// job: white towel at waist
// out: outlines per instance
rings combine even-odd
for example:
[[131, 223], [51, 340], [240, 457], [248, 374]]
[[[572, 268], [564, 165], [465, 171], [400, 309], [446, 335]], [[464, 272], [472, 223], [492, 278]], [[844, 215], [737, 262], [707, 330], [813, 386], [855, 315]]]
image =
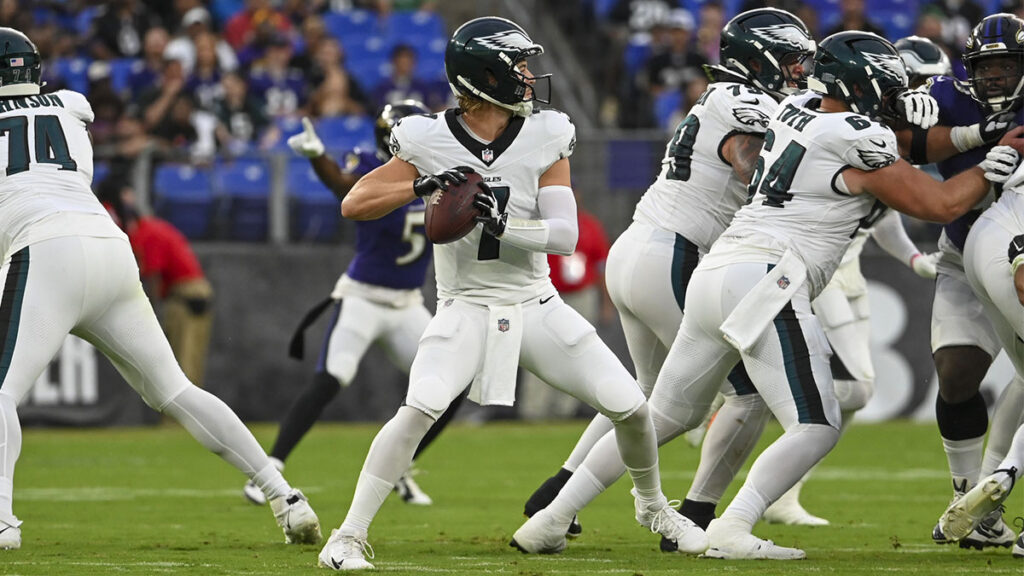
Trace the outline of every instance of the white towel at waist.
[[720, 327], [724, 339], [741, 351], [747, 352], [783, 308], [792, 298], [803, 284], [806, 278], [806, 266], [792, 250], [787, 250], [779, 261], [740, 301]]
[[485, 355], [481, 368], [473, 380], [468, 398], [481, 405], [503, 405], [510, 406], [514, 404], [517, 375], [523, 332], [523, 319], [521, 304], [489, 306], [489, 316], [486, 334]]

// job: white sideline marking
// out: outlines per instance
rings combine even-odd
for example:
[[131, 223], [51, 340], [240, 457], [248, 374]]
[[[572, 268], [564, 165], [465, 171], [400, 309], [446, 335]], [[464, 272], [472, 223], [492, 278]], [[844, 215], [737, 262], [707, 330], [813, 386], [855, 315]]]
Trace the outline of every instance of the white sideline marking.
[[[216, 498], [241, 498], [241, 488], [233, 489], [187, 489], [173, 488], [163, 489], [96, 486], [92, 487], [64, 488], [26, 488], [18, 491], [18, 500], [71, 502], [88, 501], [128, 501], [138, 499]], [[303, 493], [314, 494], [324, 491], [321, 487], [303, 487]]]

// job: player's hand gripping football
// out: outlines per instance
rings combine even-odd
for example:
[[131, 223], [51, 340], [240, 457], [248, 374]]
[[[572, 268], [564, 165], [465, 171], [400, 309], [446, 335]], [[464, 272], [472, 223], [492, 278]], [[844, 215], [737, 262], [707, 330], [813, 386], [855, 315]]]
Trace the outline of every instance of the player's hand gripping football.
[[312, 123], [308, 117], [302, 117], [303, 131], [288, 138], [287, 143], [295, 152], [308, 158], [316, 158], [322, 156], [326, 150], [323, 143], [316, 133]]
[[459, 166], [436, 174], [430, 174], [419, 177], [413, 183], [413, 188], [414, 194], [418, 197], [425, 197], [437, 190], [447, 190], [449, 185], [467, 181], [466, 174], [475, 172], [471, 167], [463, 166]]
[[938, 104], [932, 96], [925, 92], [913, 90], [905, 90], [896, 97], [896, 107], [897, 115], [903, 118], [910, 124], [925, 129], [932, 127], [938, 122]]
[[503, 233], [505, 229], [508, 215], [507, 212], [500, 211], [498, 201], [490, 187], [483, 182], [479, 182], [477, 186], [481, 189], [476, 195], [474, 201], [474, 205], [480, 213], [476, 218], [477, 221], [483, 224], [484, 231], [495, 237], [500, 237]]

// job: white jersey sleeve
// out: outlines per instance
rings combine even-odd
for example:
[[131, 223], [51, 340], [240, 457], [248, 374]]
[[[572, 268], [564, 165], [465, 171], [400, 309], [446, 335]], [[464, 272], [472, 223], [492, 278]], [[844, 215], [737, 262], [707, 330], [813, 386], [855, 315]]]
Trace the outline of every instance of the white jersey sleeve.
[[551, 109], [539, 110], [534, 115], [541, 123], [545, 137], [542, 141], [544, 150], [540, 157], [545, 158], [545, 162], [550, 161], [543, 169], [545, 171], [558, 160], [569, 157], [573, 153], [576, 141], [575, 128], [570, 119], [567, 115], [559, 111]]
[[92, 123], [95, 118], [94, 111], [85, 96], [80, 93], [68, 90], [61, 90], [54, 93], [62, 99], [68, 112], [74, 117], [86, 123]]
[[[400, 119], [392, 129], [389, 143], [389, 147], [392, 155], [415, 166], [423, 174], [435, 173], [426, 168], [430, 157], [429, 149], [424, 145], [428, 144], [422, 136], [435, 123], [436, 115], [415, 115]], [[444, 169], [453, 168], [455, 165], [444, 168]]]
[[[885, 167], [895, 163], [899, 156], [895, 134], [887, 127], [875, 122], [869, 122], [862, 116], [852, 114], [847, 116], [843, 123], [834, 123], [843, 129], [835, 139], [829, 141], [838, 148], [847, 148], [840, 154], [849, 165], [862, 170], [870, 171]], [[859, 129], [855, 128], [855, 124], [863, 127]]]
[[748, 198], [747, 181], [741, 180], [723, 155], [723, 148], [729, 139], [738, 134], [764, 134], [778, 105], [773, 98], [755, 87], [731, 82], [718, 82], [711, 85], [690, 109], [690, 113], [680, 122], [666, 148], [661, 172], [637, 205], [634, 220], [674, 232], [695, 244], [705, 254]]

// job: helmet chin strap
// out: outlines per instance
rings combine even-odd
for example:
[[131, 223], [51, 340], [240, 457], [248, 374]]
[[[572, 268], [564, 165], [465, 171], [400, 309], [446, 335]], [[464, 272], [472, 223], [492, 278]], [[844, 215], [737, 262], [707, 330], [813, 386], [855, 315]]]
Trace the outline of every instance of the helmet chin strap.
[[460, 95], [462, 88], [468, 90], [474, 95], [482, 99], [495, 105], [510, 111], [516, 115], [527, 117], [531, 115], [533, 110], [533, 101], [525, 101], [514, 104], [508, 104], [500, 102], [476, 88], [464, 77], [460, 75], [457, 78], [462, 87], [460, 87], [450, 84], [450, 86], [456, 96]]
[[36, 95], [40, 94], [41, 87], [39, 84], [29, 83], [22, 83], [18, 84], [13, 84], [6, 86], [0, 86], [0, 97], [5, 96], [19, 96]]

